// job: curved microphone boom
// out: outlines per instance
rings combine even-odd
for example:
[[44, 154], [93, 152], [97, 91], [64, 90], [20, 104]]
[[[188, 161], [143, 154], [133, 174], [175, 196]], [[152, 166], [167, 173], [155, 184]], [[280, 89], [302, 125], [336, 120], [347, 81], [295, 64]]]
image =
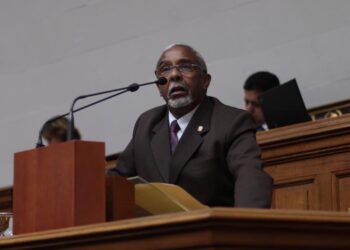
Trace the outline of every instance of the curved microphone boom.
[[[68, 127], [67, 140], [72, 140], [73, 136], [74, 126], [74, 117], [73, 113], [77, 111], [81, 110], [94, 105], [98, 103], [102, 102], [116, 96], [127, 92], [133, 92], [137, 91], [140, 87], [152, 84], [163, 85], [167, 83], [167, 79], [165, 77], [161, 77], [154, 81], [150, 82], [141, 84], [135, 83], [133, 83], [126, 87], [109, 90], [90, 94], [84, 95], [79, 96], [74, 99], [71, 105], [69, 115], [69, 123]], [[74, 110], [74, 106], [75, 104], [78, 100], [86, 98], [109, 93], [113, 93], [111, 92], [119, 92], [89, 104], [80, 108], [76, 110]]]

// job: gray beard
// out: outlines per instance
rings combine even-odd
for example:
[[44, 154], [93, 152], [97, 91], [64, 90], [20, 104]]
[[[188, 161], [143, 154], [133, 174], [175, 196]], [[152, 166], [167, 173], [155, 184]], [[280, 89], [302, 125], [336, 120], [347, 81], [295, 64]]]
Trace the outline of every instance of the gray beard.
[[184, 97], [182, 97], [174, 99], [169, 99], [168, 102], [168, 106], [172, 108], [180, 108], [185, 107], [189, 105], [193, 102], [193, 99], [191, 95], [189, 94], [188, 96]]

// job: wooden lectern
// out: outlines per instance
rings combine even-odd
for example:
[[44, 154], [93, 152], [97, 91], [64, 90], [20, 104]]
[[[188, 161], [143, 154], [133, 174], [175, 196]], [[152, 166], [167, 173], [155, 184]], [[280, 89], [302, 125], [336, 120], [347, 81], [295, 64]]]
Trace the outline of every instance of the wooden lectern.
[[77, 140], [58, 144], [53, 144], [47, 147], [20, 152], [15, 154], [14, 163], [14, 187], [13, 192], [14, 234], [20, 234], [52, 229], [82, 225], [86, 224], [104, 222], [105, 218], [105, 154], [104, 143], [100, 142], [75, 141]]

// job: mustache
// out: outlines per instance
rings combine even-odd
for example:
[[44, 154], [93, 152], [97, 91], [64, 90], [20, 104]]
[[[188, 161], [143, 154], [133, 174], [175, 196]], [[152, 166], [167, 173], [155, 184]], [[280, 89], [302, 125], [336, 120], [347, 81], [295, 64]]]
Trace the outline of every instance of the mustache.
[[170, 97], [171, 93], [178, 90], [189, 91], [189, 87], [185, 84], [181, 82], [171, 82], [169, 87], [168, 90], [168, 94], [167, 92], [168, 97]]

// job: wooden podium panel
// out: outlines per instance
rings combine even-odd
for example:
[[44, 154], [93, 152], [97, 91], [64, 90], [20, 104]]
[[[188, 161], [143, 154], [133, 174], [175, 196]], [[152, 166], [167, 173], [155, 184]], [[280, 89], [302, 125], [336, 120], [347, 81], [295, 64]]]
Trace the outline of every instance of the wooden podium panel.
[[274, 179], [273, 208], [290, 209], [347, 211], [350, 207], [350, 115], [345, 115], [340, 117], [294, 125], [257, 133], [257, 139], [262, 151], [262, 158], [264, 163], [265, 169]]
[[106, 221], [112, 221], [124, 219], [134, 218], [136, 217], [135, 196], [135, 189], [134, 184], [129, 182], [125, 177], [117, 176], [106, 176], [106, 201], [105, 199], [106, 207]]
[[303, 211], [291, 211], [267, 209], [250, 209], [214, 208], [194, 211], [155, 216], [70, 228], [54, 230], [0, 239], [0, 249], [75, 249], [94, 250], [103, 249], [142, 250], [146, 249], [159, 250], [169, 249], [226, 250], [230, 249], [243, 250], [274, 250], [313, 250], [317, 249], [332, 250], [350, 250], [350, 213]]
[[14, 223], [14, 233], [18, 234], [58, 228], [68, 227], [105, 221], [105, 194], [104, 143], [77, 141], [71, 141], [66, 143], [54, 144], [47, 147], [16, 153], [14, 161], [14, 178], [13, 201]]

